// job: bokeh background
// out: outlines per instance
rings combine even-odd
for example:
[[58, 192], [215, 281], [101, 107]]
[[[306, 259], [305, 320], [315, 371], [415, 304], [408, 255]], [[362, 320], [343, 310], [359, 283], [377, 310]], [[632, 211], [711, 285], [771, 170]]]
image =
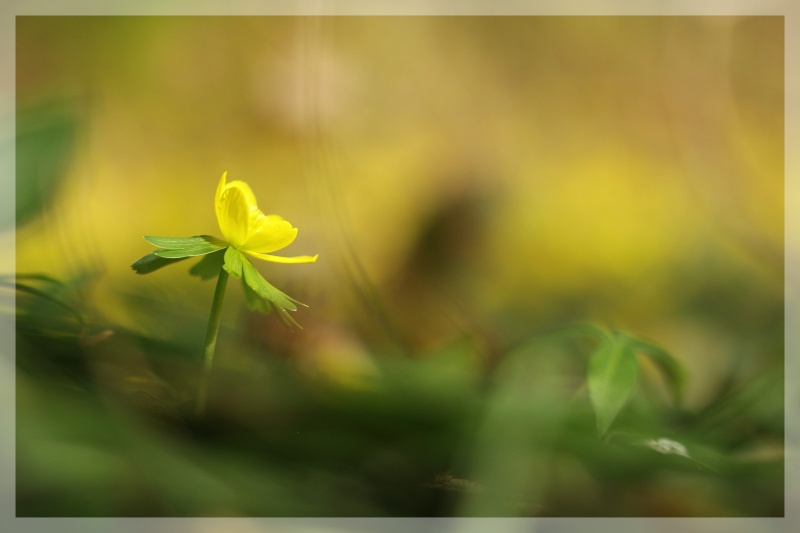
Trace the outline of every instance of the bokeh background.
[[[18, 299], [18, 512], [24, 515], [481, 516], [773, 516], [783, 514], [783, 413], [784, 167], [783, 20], [771, 17], [21, 17], [17, 21], [17, 276], [44, 274], [52, 278], [29, 278]], [[257, 265], [268, 281], [310, 306], [294, 315], [305, 329], [288, 333], [275, 317], [250, 313], [236, 284], [228, 288], [215, 370], [218, 394], [205, 421], [188, 417], [214, 283], [187, 276], [190, 261], [141, 277], [129, 265], [152, 249], [141, 236], [219, 235], [211, 202], [221, 172], [250, 183], [264, 212], [280, 214], [300, 229], [285, 255], [321, 254], [316, 265]], [[683, 364], [690, 375], [685, 404], [672, 408], [657, 370], [646, 365], [627, 425], [645, 436], [675, 436], [709, 456], [683, 465], [615, 448], [591, 433], [591, 414], [581, 382], [587, 346], [583, 339], [533, 357], [529, 382], [515, 382], [513, 348], [541, 332], [582, 320], [626, 330], [659, 343]], [[521, 420], [531, 425], [524, 435], [509, 429]]]

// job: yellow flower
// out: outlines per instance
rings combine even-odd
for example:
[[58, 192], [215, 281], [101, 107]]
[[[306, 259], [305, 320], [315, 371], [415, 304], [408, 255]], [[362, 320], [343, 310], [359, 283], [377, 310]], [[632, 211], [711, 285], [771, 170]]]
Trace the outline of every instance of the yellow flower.
[[228, 244], [242, 252], [259, 259], [281, 263], [314, 263], [319, 255], [288, 257], [269, 255], [287, 246], [294, 241], [298, 230], [278, 215], [266, 215], [258, 208], [255, 196], [247, 183], [238, 180], [226, 182], [227, 172], [224, 172], [218, 186], [215, 198], [215, 210], [220, 229]]
[[[207, 235], [198, 235], [190, 237], [168, 237], [144, 236], [145, 240], [157, 248], [130, 265], [139, 274], [147, 274], [187, 258], [203, 256], [201, 260], [190, 269], [189, 273], [205, 280], [218, 276], [217, 287], [212, 305], [212, 319], [208, 326], [215, 331], [218, 324], [219, 307], [229, 275], [241, 280], [248, 306], [253, 310], [268, 313], [274, 309], [285, 324], [299, 326], [287, 311], [297, 311], [297, 306], [304, 304], [285, 294], [264, 279], [245, 254], [263, 260], [281, 263], [315, 263], [319, 255], [288, 257], [270, 255], [275, 251], [282, 249], [294, 241], [298, 230], [280, 216], [266, 215], [258, 208], [255, 197], [248, 184], [241, 181], [226, 182], [227, 173], [224, 173], [218, 185], [215, 197], [215, 210], [219, 225], [225, 240]], [[206, 347], [213, 355], [213, 344]]]

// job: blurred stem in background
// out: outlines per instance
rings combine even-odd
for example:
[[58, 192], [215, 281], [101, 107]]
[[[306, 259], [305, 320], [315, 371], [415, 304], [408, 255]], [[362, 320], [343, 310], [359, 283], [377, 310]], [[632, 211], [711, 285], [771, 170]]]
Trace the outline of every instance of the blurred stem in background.
[[201, 416], [204, 412], [207, 399], [219, 326], [221, 317], [222, 305], [229, 274], [223, 269], [221, 269], [218, 279], [213, 299], [207, 327], [204, 347], [204, 356], [203, 371], [196, 401], [196, 414]]

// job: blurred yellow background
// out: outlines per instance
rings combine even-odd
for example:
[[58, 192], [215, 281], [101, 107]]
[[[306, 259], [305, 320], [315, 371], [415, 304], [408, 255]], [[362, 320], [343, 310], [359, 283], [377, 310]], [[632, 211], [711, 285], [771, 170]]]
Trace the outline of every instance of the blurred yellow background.
[[[717, 369], [730, 364], [743, 335], [758, 340], [763, 331], [782, 332], [783, 264], [783, 22], [779, 17], [23, 17], [17, 19], [17, 102], [22, 110], [53, 102], [65, 104], [76, 121], [74, 144], [54, 203], [17, 228], [17, 272], [43, 272], [66, 279], [87, 271], [98, 275], [87, 296], [104, 320], [134, 329], [154, 328], [124, 304], [126, 295], [155, 292], [167, 305], [205, 315], [214, 287], [187, 275], [188, 261], [147, 276], [136, 276], [128, 265], [152, 249], [141, 236], [219, 235], [211, 202], [222, 171], [250, 183], [264, 212], [282, 215], [300, 230], [285, 255], [321, 254], [316, 265], [258, 265], [270, 282], [311, 307], [296, 314], [306, 337], [321, 336], [332, 352], [354, 354], [352, 336], [375, 342], [386, 328], [418, 350], [438, 345], [467, 332], [505, 343], [559, 321], [589, 319], [640, 332], [661, 342], [693, 370], [693, 395], [700, 396]], [[780, 360], [782, 353], [764, 354], [757, 349], [744, 356], [751, 368]], [[230, 290], [226, 306], [242, 307], [241, 291]], [[241, 323], [242, 313], [226, 313], [228, 323]]]

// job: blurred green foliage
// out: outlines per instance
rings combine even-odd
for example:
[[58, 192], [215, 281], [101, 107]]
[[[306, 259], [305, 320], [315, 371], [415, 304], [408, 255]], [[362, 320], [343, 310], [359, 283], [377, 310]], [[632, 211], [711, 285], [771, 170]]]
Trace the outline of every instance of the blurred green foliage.
[[[776, 516], [783, 514], [782, 401], [780, 373], [767, 374], [714, 398], [702, 410], [686, 410], [647, 394], [642, 383], [602, 439], [598, 436], [594, 412], [585, 386], [587, 363], [594, 341], [586, 341], [585, 328], [537, 335], [501, 355], [490, 368], [476, 340], [465, 338], [433, 352], [374, 357], [376, 371], [363, 387], [351, 387], [305, 369], [298, 357], [265, 348], [247, 332], [223, 331], [207, 415], [197, 419], [191, 406], [200, 374], [200, 342], [150, 338], [106, 324], [87, 321], [73, 285], [42, 278], [36, 291], [21, 289], [18, 294], [17, 504], [19, 516]], [[687, 455], [665, 453], [647, 443], [665, 437], [686, 446]], [[174, 322], [160, 305], [147, 307], [153, 319]], [[186, 325], [188, 337], [202, 338], [201, 320]]]
[[17, 130], [16, 143], [16, 225], [23, 225], [51, 204], [59, 191], [61, 182], [66, 172], [75, 141], [78, 122], [75, 116], [76, 111], [67, 103], [47, 103], [18, 108], [16, 119]]

